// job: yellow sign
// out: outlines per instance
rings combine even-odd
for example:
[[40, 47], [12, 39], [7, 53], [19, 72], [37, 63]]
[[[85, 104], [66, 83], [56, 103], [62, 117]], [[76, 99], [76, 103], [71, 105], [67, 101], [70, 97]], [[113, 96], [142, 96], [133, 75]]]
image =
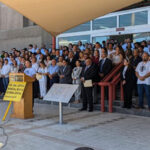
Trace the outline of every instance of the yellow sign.
[[19, 102], [21, 99], [25, 88], [26, 82], [10, 82], [7, 89], [3, 99], [5, 101], [10, 101]]

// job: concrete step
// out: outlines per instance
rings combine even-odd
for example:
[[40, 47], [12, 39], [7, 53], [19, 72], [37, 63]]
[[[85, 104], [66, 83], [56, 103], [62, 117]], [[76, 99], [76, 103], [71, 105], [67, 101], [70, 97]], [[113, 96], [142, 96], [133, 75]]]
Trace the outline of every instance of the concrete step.
[[[122, 102], [118, 100], [117, 100], [113, 102], [113, 112], [115, 112], [125, 114], [134, 115], [141, 116], [150, 117], [150, 112], [147, 108], [145, 109], [136, 109], [134, 108], [130, 109], [122, 108], [123, 102]], [[82, 103], [77, 104], [71, 103], [67, 104], [63, 104], [63, 106], [67, 107], [71, 107], [80, 109], [82, 107]], [[56, 102], [45, 101], [37, 99], [35, 99], [35, 103], [47, 104], [58, 105], [58, 103]], [[94, 104], [94, 110], [99, 110], [100, 112], [101, 108], [100, 104]], [[108, 101], [105, 101], [105, 112], [108, 112]], [[146, 105], [145, 107], [147, 107]]]

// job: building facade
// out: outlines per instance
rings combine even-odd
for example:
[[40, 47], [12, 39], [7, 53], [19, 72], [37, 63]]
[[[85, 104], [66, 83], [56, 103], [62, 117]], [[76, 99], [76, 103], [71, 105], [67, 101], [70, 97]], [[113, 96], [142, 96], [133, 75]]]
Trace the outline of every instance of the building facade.
[[30, 44], [37, 44], [39, 48], [42, 45], [40, 44], [44, 44], [49, 47], [51, 46], [51, 35], [45, 31], [41, 28], [31, 21], [14, 10], [1, 3], [0, 4], [0, 51], [4, 51], [2, 50], [8, 51], [12, 48], [14, 48], [21, 49], [26, 47]]
[[121, 42], [125, 40], [123, 39], [129, 38], [135, 42], [138, 42], [144, 40], [150, 40], [150, 7], [148, 2], [147, 5], [143, 7], [138, 7], [130, 9], [126, 9], [111, 13], [101, 17], [97, 18], [86, 23], [78, 26], [64, 33], [59, 35], [56, 40], [57, 46], [58, 47], [61, 45], [67, 45], [70, 43], [78, 44], [76, 43], [80, 40], [84, 43], [91, 43], [100, 42], [100, 43], [104, 40], [111, 39], [118, 40], [116, 41]]

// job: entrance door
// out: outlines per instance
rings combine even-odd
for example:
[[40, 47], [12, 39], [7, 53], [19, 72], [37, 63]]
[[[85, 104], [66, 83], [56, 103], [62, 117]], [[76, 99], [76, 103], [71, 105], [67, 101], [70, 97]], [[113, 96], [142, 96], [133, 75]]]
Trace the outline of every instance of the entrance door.
[[128, 34], [124, 35], [120, 35], [110, 36], [110, 39], [113, 39], [118, 41], [119, 43], [124, 42], [124, 40], [129, 38], [129, 39], [133, 40], [133, 35], [131, 34]]

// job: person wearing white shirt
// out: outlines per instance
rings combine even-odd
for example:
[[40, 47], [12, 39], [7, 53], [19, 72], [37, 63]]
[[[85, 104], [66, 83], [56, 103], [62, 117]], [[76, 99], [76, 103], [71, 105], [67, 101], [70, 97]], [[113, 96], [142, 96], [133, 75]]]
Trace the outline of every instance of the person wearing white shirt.
[[3, 79], [2, 78], [4, 87], [4, 91], [5, 93], [9, 82], [9, 74], [11, 71], [11, 67], [8, 63], [8, 59], [5, 59], [4, 62], [4, 64], [1, 71], [1, 75]]
[[101, 46], [99, 42], [96, 42], [95, 46], [95, 50], [98, 50], [99, 51], [99, 55], [101, 58], [102, 50]]
[[86, 50], [85, 49], [85, 47], [83, 46], [81, 41], [79, 41], [78, 44], [79, 49], [82, 51]]
[[28, 50], [30, 52], [35, 53], [35, 50], [32, 44], [30, 44]]
[[33, 52], [31, 53], [37, 53], [37, 52], [39, 49], [36, 44], [35, 44], [33, 48]]
[[115, 54], [116, 51], [113, 49], [113, 45], [114, 44], [110, 43], [108, 45], [108, 58], [112, 58], [113, 54]]
[[[34, 92], [34, 98], [40, 97], [39, 96], [39, 84], [38, 80], [35, 80], [34, 84], [33, 82]], [[32, 57], [32, 67], [36, 72], [37, 73], [39, 68], [39, 64], [37, 62], [36, 57]]]
[[13, 62], [13, 65], [11, 67], [11, 73], [18, 73], [19, 69], [19, 65], [18, 67], [17, 62], [15, 59]]
[[35, 77], [36, 73], [35, 69], [31, 67], [31, 65], [30, 61], [27, 60], [25, 63], [26, 69], [25, 68], [24, 73], [28, 76], [32, 77], [33, 79]]
[[[26, 69], [24, 70], [24, 74], [26, 74], [26, 75], [31, 77], [34, 78], [35, 78], [36, 74], [36, 70], [35, 72], [34, 68], [32, 68], [31, 63], [28, 59], [25, 63]], [[31, 106], [34, 106], [34, 99], [35, 93], [36, 95], [34, 88], [35, 90], [34, 81], [33, 83], [33, 96], [32, 101], [33, 105]]]
[[144, 91], [146, 94], [147, 99], [148, 103], [148, 107], [150, 111], [150, 62], [148, 61], [149, 57], [148, 53], [144, 52], [142, 57], [143, 61], [139, 63], [136, 69], [136, 75], [138, 79], [137, 83], [138, 89], [139, 101], [138, 108], [144, 108]]
[[32, 69], [33, 67], [36, 72], [37, 72], [39, 67], [39, 63], [38, 65], [36, 57], [33, 57], [32, 60]]
[[41, 77], [39, 80], [40, 93], [40, 97], [41, 99], [46, 95], [47, 89], [47, 78], [48, 70], [44, 62], [40, 62], [40, 66], [38, 70], [38, 74], [42, 76]]

